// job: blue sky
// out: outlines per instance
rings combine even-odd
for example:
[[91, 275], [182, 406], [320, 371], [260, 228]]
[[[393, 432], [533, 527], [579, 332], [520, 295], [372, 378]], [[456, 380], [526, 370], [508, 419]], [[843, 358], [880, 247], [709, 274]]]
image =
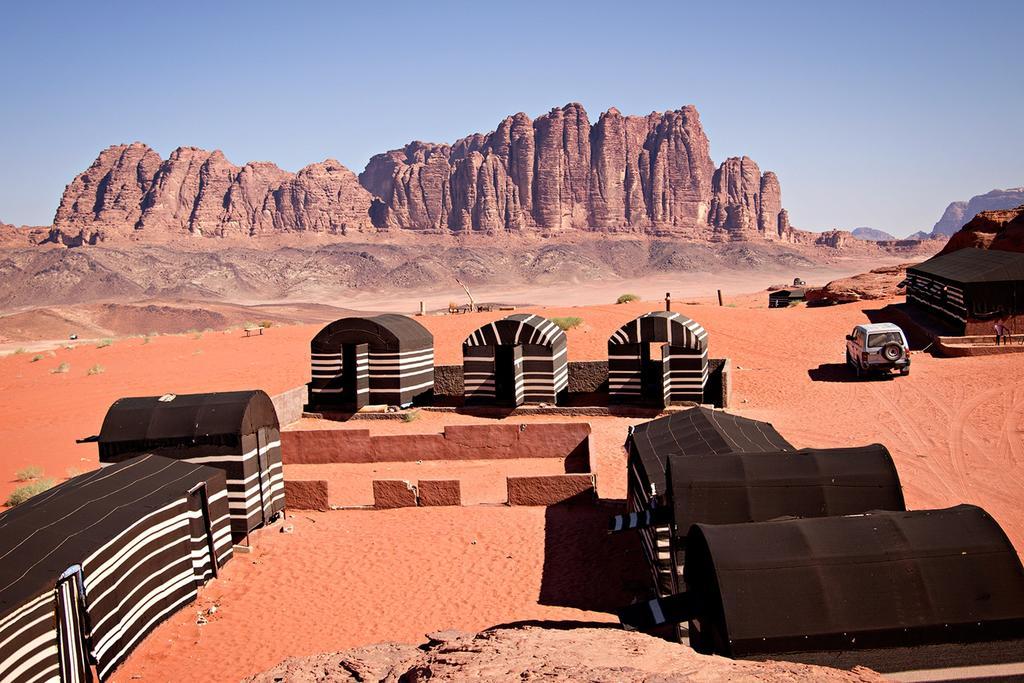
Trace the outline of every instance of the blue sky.
[[744, 153], [778, 174], [793, 224], [806, 229], [868, 225], [900, 234], [931, 227], [948, 202], [999, 187], [1024, 186], [1024, 54], [1019, 50], [1024, 2], [738, 2], [722, 3], [400, 2], [209, 2], [200, 3], [7, 3], [0, 24], [0, 220], [18, 224], [49, 224], [64, 186], [108, 145], [139, 139], [166, 157], [179, 144], [222, 149], [231, 161], [270, 160], [291, 171], [331, 156], [359, 173], [370, 156], [413, 140], [451, 141], [471, 132], [491, 130], [507, 114], [522, 111], [534, 116], [571, 101], [582, 102], [594, 120], [608, 106], [636, 115], [695, 103], [710, 138], [713, 160]]

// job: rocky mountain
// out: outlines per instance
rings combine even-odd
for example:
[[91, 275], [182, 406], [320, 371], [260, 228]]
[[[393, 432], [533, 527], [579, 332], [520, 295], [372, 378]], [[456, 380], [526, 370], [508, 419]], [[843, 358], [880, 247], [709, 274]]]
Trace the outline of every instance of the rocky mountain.
[[354, 683], [362, 680], [392, 683], [449, 682], [473, 680], [490, 681], [586, 680], [596, 683], [668, 683], [726, 681], [755, 682], [808, 680], [858, 682], [887, 680], [873, 671], [859, 666], [850, 671], [779, 661], [742, 661], [698, 654], [689, 647], [644, 634], [624, 631], [618, 628], [541, 628], [535, 626], [501, 627], [476, 634], [448, 631], [429, 634], [426, 645], [387, 643], [366, 646], [340, 652], [288, 659], [272, 669], [245, 679], [245, 683]]
[[368, 211], [372, 197], [359, 184], [356, 175], [332, 159], [305, 167], [293, 175], [267, 162], [250, 162], [241, 167], [231, 164], [221, 152], [181, 146], [166, 160], [146, 145], [138, 143], [113, 146], [101, 152], [92, 165], [67, 186], [56, 213], [49, 239], [72, 247], [111, 239], [130, 238], [158, 241], [186, 236], [251, 237], [260, 235], [302, 231], [337, 234], [372, 229]]
[[980, 212], [987, 211], [1010, 209], [1024, 203], [1024, 187], [1001, 190], [997, 188], [985, 194], [973, 196], [969, 201], [956, 201], [948, 205], [943, 215], [933, 228], [931, 236], [942, 235], [950, 236], [954, 234], [969, 221]]
[[951, 237], [940, 253], [947, 253], [964, 248], [974, 247], [1019, 252], [1024, 252], [1024, 203], [1014, 209], [986, 211], [979, 213]]
[[546, 233], [574, 230], [708, 236], [719, 239], [748, 239], [791, 240], [792, 233], [777, 177], [771, 171], [763, 173], [749, 157], [729, 158], [716, 169], [709, 155], [709, 143], [695, 107], [640, 116], [624, 116], [614, 108], [603, 113], [593, 125], [581, 104], [571, 103], [532, 120], [523, 112], [506, 118], [490, 134], [473, 134], [450, 145], [413, 142], [400, 149], [373, 156], [359, 180], [377, 199], [373, 211], [375, 223], [384, 227], [441, 233], [450, 232], [540, 231]]
[[851, 232], [854, 237], [865, 240], [874, 241], [894, 240], [898, 238], [886, 232], [878, 229], [867, 227], [859, 227], [853, 229]]
[[180, 146], [166, 160], [142, 142], [108, 148], [66, 187], [48, 239], [70, 246], [128, 239], [159, 242], [191, 236], [246, 238], [296, 232], [344, 234], [354, 231], [399, 230], [445, 234], [532, 232], [545, 235], [569, 231], [623, 232], [690, 237], [720, 241], [743, 240], [793, 241], [794, 232], [782, 204], [779, 179], [747, 157], [729, 158], [716, 168], [710, 157], [708, 140], [695, 107], [640, 116], [624, 116], [612, 108], [592, 123], [582, 105], [571, 103], [532, 120], [523, 112], [504, 119], [493, 132], [472, 134], [450, 145], [418, 142], [373, 157], [358, 178], [334, 159], [311, 165], [293, 174], [264, 161], [235, 166], [220, 152]]

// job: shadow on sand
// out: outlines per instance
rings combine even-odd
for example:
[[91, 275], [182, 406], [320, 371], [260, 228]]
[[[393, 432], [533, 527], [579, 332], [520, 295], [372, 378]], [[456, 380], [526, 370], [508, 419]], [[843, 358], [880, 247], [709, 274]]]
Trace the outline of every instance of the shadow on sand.
[[845, 363], [824, 363], [815, 368], [808, 370], [808, 375], [812, 381], [821, 382], [852, 382], [875, 381], [890, 381], [899, 375], [883, 372], [876, 372], [857, 377], [851, 368]]

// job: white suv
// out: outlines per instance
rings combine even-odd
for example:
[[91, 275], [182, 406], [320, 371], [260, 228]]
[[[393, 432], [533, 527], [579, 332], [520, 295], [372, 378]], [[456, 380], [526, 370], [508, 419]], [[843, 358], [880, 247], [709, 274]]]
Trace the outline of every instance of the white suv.
[[909, 347], [905, 334], [897, 325], [890, 323], [857, 325], [851, 334], [846, 336], [846, 363], [851, 366], [858, 377], [875, 370], [884, 371], [898, 370], [901, 375], [908, 375], [910, 371]]

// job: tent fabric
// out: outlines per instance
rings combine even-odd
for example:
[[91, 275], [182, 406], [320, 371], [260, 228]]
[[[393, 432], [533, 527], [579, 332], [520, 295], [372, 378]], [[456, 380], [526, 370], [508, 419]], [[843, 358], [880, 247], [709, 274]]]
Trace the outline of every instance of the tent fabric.
[[839, 516], [877, 510], [906, 510], [898, 474], [890, 454], [884, 446], [875, 444], [859, 448], [805, 449], [793, 452], [721, 454], [706, 456], [675, 456], [668, 459], [670, 505], [675, 526], [674, 547], [694, 523], [722, 524], [766, 521], [784, 516], [803, 517]]
[[98, 443], [100, 463], [106, 465], [147, 453], [217, 468], [226, 473], [233, 539], [238, 543], [251, 531], [263, 525], [285, 506], [279, 423], [272, 400], [265, 392], [257, 390], [173, 396], [169, 401], [159, 397], [125, 398], [113, 402], [105, 418]]
[[972, 323], [983, 323], [997, 319], [1024, 314], [1024, 254], [997, 250], [967, 248], [934, 257], [907, 270], [907, 300], [950, 320], [958, 334], [966, 334]]
[[[67, 671], [62, 675], [58, 642], [61, 626], [58, 585], [71, 567], [87, 607], [88, 640], [79, 635], [75, 642], [87, 643], [102, 680], [106, 678], [151, 629], [196, 597], [198, 587], [232, 556], [225, 475], [218, 469], [146, 455], [76, 477], [0, 514], [0, 680], [74, 679]], [[206, 510], [191, 503], [195, 495], [205, 487]], [[196, 517], [206, 522], [198, 527], [192, 521]], [[197, 543], [192, 539], [197, 530], [202, 534]]]
[[[645, 314], [622, 326], [608, 339], [608, 385], [609, 401], [616, 403], [652, 403], [663, 406], [687, 402], [702, 402], [704, 389], [708, 378], [708, 334], [700, 324], [680, 314], [667, 311], [656, 311]], [[661, 343], [660, 357], [651, 357], [653, 353], [648, 344]]]
[[962, 505], [948, 509], [905, 512], [876, 512], [861, 515], [722, 525], [696, 524], [690, 530], [684, 583], [699, 607], [700, 618], [690, 623], [690, 641], [695, 650], [735, 657], [795, 651], [849, 650], [1024, 637], [1024, 569], [1013, 547], [995, 520], [979, 507]]
[[965, 248], [952, 252], [935, 256], [921, 263], [908, 268], [908, 273], [920, 273], [959, 283], [1006, 282], [1024, 280], [1024, 253], [976, 248]]
[[[482, 326], [467, 337], [463, 343], [464, 398], [467, 402], [492, 403], [498, 399], [498, 386], [504, 379], [508, 384], [513, 404], [556, 403], [560, 394], [568, 388], [567, 340], [564, 331], [552, 322], [541, 316], [530, 314], [515, 314]], [[499, 356], [499, 347], [512, 347], [512, 353], [507, 356]], [[511, 367], [504, 367], [501, 363], [509, 363]]]
[[708, 335], [705, 329], [697, 322], [681, 314], [668, 311], [653, 311], [645, 314], [623, 325], [609, 339], [609, 345], [662, 342], [672, 345], [701, 351], [706, 350]]
[[355, 410], [369, 404], [407, 405], [431, 393], [433, 389], [434, 373], [433, 335], [422, 325], [412, 318], [395, 313], [369, 317], [348, 317], [337, 320], [324, 327], [311, 341], [311, 381], [308, 385], [313, 408], [343, 405]]

